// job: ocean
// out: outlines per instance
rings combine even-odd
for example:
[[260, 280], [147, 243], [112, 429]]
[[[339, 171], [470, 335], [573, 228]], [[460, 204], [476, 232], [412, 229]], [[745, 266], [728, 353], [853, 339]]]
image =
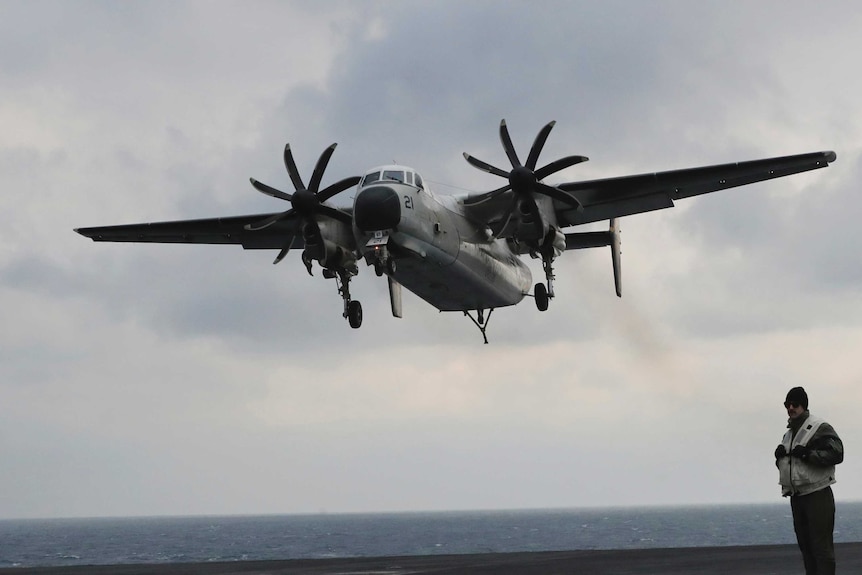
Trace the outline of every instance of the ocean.
[[[357, 514], [167, 517], [68, 519], [0, 520], [0, 567], [15, 567], [227, 561], [532, 551], [687, 547], [778, 544], [795, 543], [788, 502], [783, 504], [677, 507]], [[862, 542], [862, 503], [837, 503], [835, 542]]]

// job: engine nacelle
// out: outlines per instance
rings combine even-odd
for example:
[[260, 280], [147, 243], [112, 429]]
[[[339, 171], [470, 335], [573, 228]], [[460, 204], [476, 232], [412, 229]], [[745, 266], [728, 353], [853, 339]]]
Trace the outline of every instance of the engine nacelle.
[[322, 217], [315, 221], [308, 221], [303, 224], [301, 232], [305, 245], [304, 260], [317, 260], [324, 269], [347, 270], [355, 274], [357, 269], [356, 262], [355, 243], [350, 225], [330, 218]]
[[552, 199], [538, 194], [533, 196], [520, 198], [517, 204], [517, 228], [514, 234], [520, 241], [530, 243], [533, 249], [545, 246], [549, 235], [554, 231], [556, 218]]
[[558, 227], [552, 227], [547, 234], [543, 247], [545, 250], [553, 249], [554, 253], [554, 257], [556, 257], [566, 250], [566, 236]]

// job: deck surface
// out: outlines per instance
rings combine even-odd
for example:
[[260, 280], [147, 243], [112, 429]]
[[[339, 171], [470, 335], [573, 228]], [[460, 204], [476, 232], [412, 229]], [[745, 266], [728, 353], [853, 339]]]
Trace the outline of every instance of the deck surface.
[[[16, 568], [0, 569], [1, 575], [66, 575], [79, 574], [108, 575], [280, 575], [396, 575], [419, 574], [557, 574], [588, 573], [592, 575], [690, 575], [694, 574], [707, 575], [797, 575], [803, 573], [801, 556], [795, 545], [770, 545], [763, 546], [589, 551], [570, 551], [388, 557], [371, 558], [303, 559], [271, 561], [249, 561], [222, 563], [188, 563]], [[862, 573], [862, 543], [836, 544], [837, 570], [844, 573]]]

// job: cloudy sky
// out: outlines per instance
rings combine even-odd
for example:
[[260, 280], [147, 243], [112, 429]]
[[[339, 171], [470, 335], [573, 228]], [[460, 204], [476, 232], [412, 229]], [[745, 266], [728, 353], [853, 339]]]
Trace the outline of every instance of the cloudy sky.
[[[0, 4], [0, 518], [37, 517], [390, 511], [781, 502], [772, 453], [785, 428], [784, 394], [796, 384], [807, 387], [813, 412], [830, 420], [844, 440], [848, 455], [834, 490], [839, 501], [862, 500], [862, 465], [856, 440], [862, 436], [862, 267], [860, 263], [862, 80], [857, 72], [862, 14], [854, 2], [765, 1], [745, 3], [668, 1], [546, 2], [55, 2], [26, 0]], [[348, 328], [333, 281], [307, 275], [296, 253], [273, 267], [274, 253], [223, 246], [96, 244], [72, 232], [76, 227], [281, 211], [285, 204], [251, 189], [250, 176], [289, 190], [280, 154], [288, 141], [306, 178], [323, 147], [339, 142], [325, 179], [330, 182], [392, 160], [415, 167], [441, 193], [490, 190], [500, 181], [465, 164], [462, 151], [504, 166], [496, 127], [505, 117], [518, 150], [527, 150], [541, 125], [557, 120], [542, 159], [582, 153], [591, 160], [560, 173], [557, 182], [614, 176], [833, 149], [839, 158], [829, 169], [681, 201], [676, 208], [623, 219], [623, 299], [616, 298], [607, 249], [568, 253], [557, 262], [556, 298], [542, 315], [530, 300], [492, 315], [488, 346], [466, 317], [441, 313], [406, 293], [403, 320], [390, 317], [385, 282], [364, 267], [351, 288], [366, 310], [361, 330]]]

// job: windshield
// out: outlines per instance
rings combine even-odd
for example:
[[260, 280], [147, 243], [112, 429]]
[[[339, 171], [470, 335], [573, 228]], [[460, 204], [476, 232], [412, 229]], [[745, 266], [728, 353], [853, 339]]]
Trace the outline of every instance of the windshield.
[[374, 172], [366, 175], [361, 182], [361, 186], [364, 186], [379, 180], [380, 178], [380, 172]]
[[383, 180], [391, 180], [398, 181], [404, 183], [405, 181], [405, 176], [404, 171], [398, 170], [384, 170], [383, 175]]
[[415, 185], [420, 188], [424, 187], [421, 179], [419, 175], [410, 170], [385, 169], [386, 170], [367, 173], [361, 180], [360, 187], [363, 187], [379, 181], [395, 181], [411, 185]]

